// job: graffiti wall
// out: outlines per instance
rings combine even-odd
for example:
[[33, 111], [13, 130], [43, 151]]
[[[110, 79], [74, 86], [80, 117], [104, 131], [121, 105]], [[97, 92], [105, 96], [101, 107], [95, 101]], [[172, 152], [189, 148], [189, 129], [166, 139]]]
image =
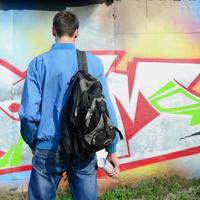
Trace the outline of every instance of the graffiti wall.
[[[135, 1], [129, 0], [116, 1], [111, 7], [103, 4], [81, 7], [67, 7], [66, 9], [75, 13], [80, 19], [80, 34], [76, 44], [77, 48], [89, 51], [98, 56], [103, 62], [110, 92], [118, 119], [118, 124], [124, 135], [124, 140], [120, 141], [117, 149], [121, 166], [120, 181], [128, 181], [148, 176], [175, 173], [191, 178], [200, 178], [200, 149], [198, 132], [200, 131], [200, 21], [200, 1], [144, 0]], [[12, 9], [0, 10], [0, 147], [0, 187], [14, 188], [27, 185], [30, 175], [32, 154], [20, 136], [18, 110], [27, 67], [31, 59], [49, 49], [54, 42], [51, 32], [52, 20], [56, 11], [49, 11], [30, 9], [26, 10]], [[105, 156], [104, 151], [98, 153], [98, 157]], [[102, 177], [103, 173], [99, 170], [98, 175]]]

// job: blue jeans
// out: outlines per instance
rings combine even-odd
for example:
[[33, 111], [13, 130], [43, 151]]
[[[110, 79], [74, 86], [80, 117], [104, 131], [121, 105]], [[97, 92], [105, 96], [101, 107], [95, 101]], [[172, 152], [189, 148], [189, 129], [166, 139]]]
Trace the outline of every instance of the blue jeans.
[[28, 190], [28, 200], [56, 200], [56, 191], [63, 172], [67, 170], [69, 186], [74, 200], [97, 200], [97, 190], [96, 167], [96, 156], [95, 154], [91, 156], [87, 159], [81, 158], [83, 157], [78, 156], [71, 161], [64, 153], [44, 150], [40, 150], [36, 149], [33, 157], [32, 164], [32, 168], [30, 180]]

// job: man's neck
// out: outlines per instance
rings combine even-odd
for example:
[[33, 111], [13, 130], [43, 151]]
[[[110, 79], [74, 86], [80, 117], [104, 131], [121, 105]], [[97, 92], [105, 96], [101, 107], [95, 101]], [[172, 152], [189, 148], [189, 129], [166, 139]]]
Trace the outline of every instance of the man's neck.
[[75, 38], [73, 37], [63, 36], [60, 38], [56, 37], [55, 40], [56, 43], [73, 43], [74, 45], [75, 41]]

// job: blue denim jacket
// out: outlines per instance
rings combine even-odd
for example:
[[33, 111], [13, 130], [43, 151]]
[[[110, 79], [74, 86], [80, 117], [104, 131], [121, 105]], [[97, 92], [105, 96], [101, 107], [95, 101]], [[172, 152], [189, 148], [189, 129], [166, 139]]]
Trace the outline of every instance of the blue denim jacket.
[[[27, 73], [23, 90], [19, 114], [21, 122], [21, 134], [25, 142], [29, 145], [31, 149], [42, 149], [53, 150], [57, 149], [61, 137], [61, 133], [59, 128], [60, 114], [62, 108], [64, 104], [64, 98], [66, 94], [67, 88], [71, 78], [78, 70], [75, 44], [69, 43], [55, 43], [50, 50], [32, 60], [28, 67]], [[107, 104], [110, 117], [114, 126], [117, 126], [117, 121], [113, 106], [110, 97], [105, 76], [104, 75], [103, 66], [99, 58], [87, 52], [88, 69], [89, 73], [95, 76], [102, 84], [105, 97]], [[111, 145], [105, 150], [109, 152], [115, 152], [118, 139], [117, 133], [115, 138]]]

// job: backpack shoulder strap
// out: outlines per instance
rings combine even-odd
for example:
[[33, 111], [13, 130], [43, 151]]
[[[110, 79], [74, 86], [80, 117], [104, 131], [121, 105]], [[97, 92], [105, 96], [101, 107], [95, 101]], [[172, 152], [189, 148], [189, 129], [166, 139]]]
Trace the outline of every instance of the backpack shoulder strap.
[[86, 53], [84, 51], [76, 50], [77, 54], [78, 67], [80, 71], [86, 71], [87, 72], [88, 71], [87, 62]]
[[119, 133], [119, 136], [122, 141], [123, 137], [123, 136], [121, 132], [117, 127], [113, 127], [114, 130]]

